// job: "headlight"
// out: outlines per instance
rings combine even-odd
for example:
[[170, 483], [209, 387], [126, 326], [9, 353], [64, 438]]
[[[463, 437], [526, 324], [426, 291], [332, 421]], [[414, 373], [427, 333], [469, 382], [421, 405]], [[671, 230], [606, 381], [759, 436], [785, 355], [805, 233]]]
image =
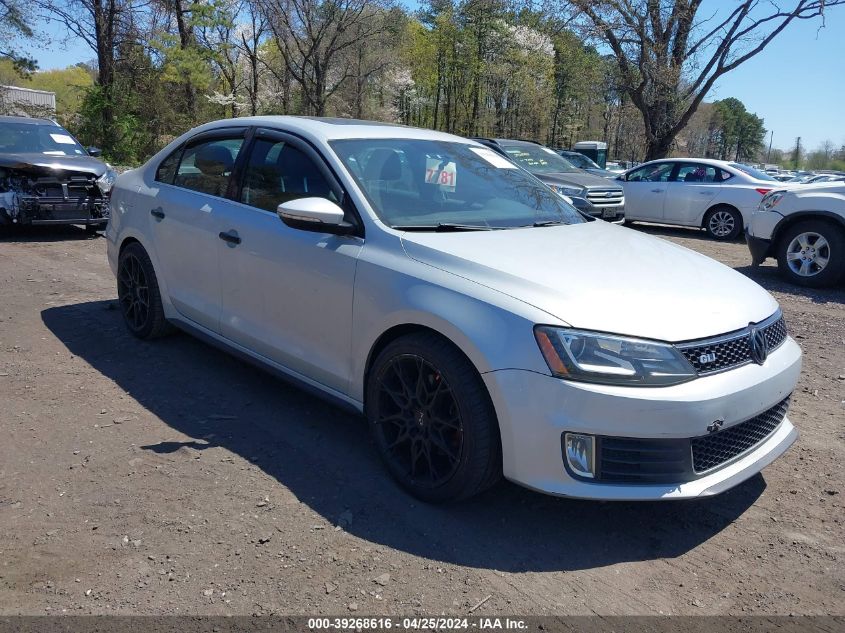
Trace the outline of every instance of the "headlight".
[[548, 326], [536, 326], [535, 335], [541, 351], [552, 373], [560, 378], [604, 384], [638, 386], [668, 386], [688, 381], [696, 377], [695, 370], [678, 350], [671, 345], [657, 342]]
[[784, 192], [768, 193], [761, 201], [760, 205], [760, 209], [767, 211], [772, 209], [780, 202], [784, 195]]
[[561, 186], [559, 185], [549, 185], [551, 189], [560, 195], [565, 196], [569, 196], [582, 197], [584, 193], [584, 189], [582, 188]]
[[108, 165], [106, 172], [98, 178], [97, 177], [96, 183], [101, 192], [104, 196], [109, 194], [117, 176], [116, 171]]

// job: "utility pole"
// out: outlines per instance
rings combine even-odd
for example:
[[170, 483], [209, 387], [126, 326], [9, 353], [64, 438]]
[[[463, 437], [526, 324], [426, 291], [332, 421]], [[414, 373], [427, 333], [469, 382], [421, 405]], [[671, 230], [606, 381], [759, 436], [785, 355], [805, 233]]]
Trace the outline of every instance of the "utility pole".
[[767, 153], [766, 162], [767, 164], [770, 163], [770, 159], [772, 147], [773, 137], [773, 131], [772, 129], [770, 137], [770, 141]]

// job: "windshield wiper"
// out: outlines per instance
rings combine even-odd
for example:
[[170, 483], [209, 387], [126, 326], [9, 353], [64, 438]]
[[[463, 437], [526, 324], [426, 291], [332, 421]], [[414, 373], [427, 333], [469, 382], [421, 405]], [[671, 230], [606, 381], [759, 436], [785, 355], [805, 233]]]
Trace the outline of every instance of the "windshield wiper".
[[537, 227], [543, 227], [561, 225], [567, 224], [569, 223], [559, 220], [548, 220], [544, 221], [539, 221], [535, 222], [530, 226]]
[[481, 225], [470, 225], [450, 223], [439, 223], [435, 225], [398, 225], [391, 227], [397, 230], [408, 231], [416, 231], [420, 232], [424, 231], [443, 232], [478, 231], [484, 231], [493, 230], [500, 227], [493, 227]]

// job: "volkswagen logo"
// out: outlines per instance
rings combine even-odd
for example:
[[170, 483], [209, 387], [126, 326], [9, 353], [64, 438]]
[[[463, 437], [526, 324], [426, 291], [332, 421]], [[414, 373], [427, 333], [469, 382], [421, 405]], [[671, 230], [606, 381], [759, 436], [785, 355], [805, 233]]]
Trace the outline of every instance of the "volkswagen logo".
[[753, 361], [759, 365], [763, 365], [767, 359], [768, 351], [768, 344], [763, 330], [753, 326], [750, 330], [749, 339], [750, 354]]

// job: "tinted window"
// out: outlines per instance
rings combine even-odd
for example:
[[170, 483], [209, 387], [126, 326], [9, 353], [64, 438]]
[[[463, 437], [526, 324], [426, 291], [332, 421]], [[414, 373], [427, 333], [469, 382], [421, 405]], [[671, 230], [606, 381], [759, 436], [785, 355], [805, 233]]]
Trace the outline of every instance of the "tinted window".
[[717, 167], [710, 165], [691, 163], [680, 163], [678, 171], [673, 180], [677, 182], [708, 183], [720, 182], [724, 179], [722, 175], [727, 174]]
[[172, 184], [176, 173], [182, 148], [180, 147], [162, 161], [156, 171], [155, 181]]
[[629, 173], [626, 178], [627, 181], [636, 182], [640, 181], [647, 182], [668, 182], [675, 163], [668, 162], [643, 166]]
[[531, 226], [536, 222], [580, 223], [586, 221], [570, 205], [540, 182], [491, 149], [457, 142], [415, 139], [368, 139], [364, 140], [339, 140], [330, 142], [334, 150], [364, 192], [375, 211], [384, 222], [391, 226], [436, 227], [440, 224], [459, 224], [495, 228]]
[[201, 141], [187, 146], [184, 152], [174, 181], [175, 185], [196, 191], [220, 197], [225, 196], [235, 161], [243, 143], [243, 138], [215, 138]]
[[742, 172], [758, 180], [771, 181], [776, 181], [773, 177], [748, 165], [737, 163], [729, 163], [729, 166]]
[[270, 211], [276, 211], [278, 204], [294, 199], [306, 197], [322, 197], [337, 202], [337, 198], [319, 169], [309, 157], [299, 149], [283, 141], [259, 139], [254, 145], [244, 174], [241, 201], [245, 204]]

